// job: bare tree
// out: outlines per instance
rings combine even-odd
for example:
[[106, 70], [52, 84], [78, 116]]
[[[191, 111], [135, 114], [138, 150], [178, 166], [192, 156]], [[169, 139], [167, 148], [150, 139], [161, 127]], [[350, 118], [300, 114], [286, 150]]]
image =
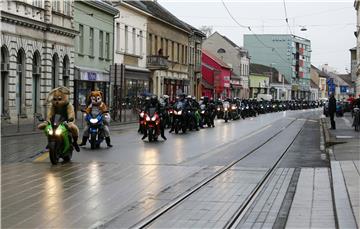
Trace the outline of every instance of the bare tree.
[[212, 26], [208, 26], [204, 25], [205, 26], [200, 26], [199, 29], [201, 31], [207, 36], [205, 37], [208, 37], [212, 34], [213, 28]]

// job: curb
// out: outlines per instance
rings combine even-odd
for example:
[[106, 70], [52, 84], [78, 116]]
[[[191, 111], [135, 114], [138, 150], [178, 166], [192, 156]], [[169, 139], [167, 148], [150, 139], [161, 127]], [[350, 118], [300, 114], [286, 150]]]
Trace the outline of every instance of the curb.
[[[43, 131], [40, 131], [36, 129], [36, 131], [27, 132], [23, 132], [7, 134], [4, 135], [3, 132], [5, 131], [2, 131], [1, 136], [1, 138], [21, 136], [33, 135], [38, 134], [43, 134]], [[123, 127], [127, 125], [131, 126], [132, 125], [138, 123], [138, 121], [134, 121], [132, 122], [123, 123], [119, 123], [111, 125], [110, 124], [110, 128], [115, 128], [112, 130], [118, 130], [120, 129], [115, 127]], [[82, 128], [78, 130], [80, 131], [84, 128]], [[129, 128], [125, 128], [123, 129], [127, 129]]]
[[330, 172], [329, 176], [331, 183], [331, 190], [332, 194], [334, 211], [336, 227], [339, 228], [358, 228], [356, 222], [355, 216], [352, 208], [350, 203], [350, 199], [348, 193], [340, 163], [339, 161], [336, 161], [333, 150], [331, 146], [342, 143], [332, 139], [329, 131], [327, 125], [325, 118], [321, 118], [320, 125], [320, 129], [322, 130], [320, 134], [320, 148], [326, 150], [324, 151], [328, 153], [330, 161]]

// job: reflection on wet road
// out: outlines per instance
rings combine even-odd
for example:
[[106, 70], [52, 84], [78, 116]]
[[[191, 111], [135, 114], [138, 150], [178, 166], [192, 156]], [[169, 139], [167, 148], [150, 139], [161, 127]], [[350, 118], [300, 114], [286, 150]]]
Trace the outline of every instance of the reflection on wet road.
[[[135, 128], [131, 131], [119, 134], [114, 130], [112, 137], [114, 147], [110, 149], [104, 148], [98, 150], [82, 149], [80, 153], [75, 153], [72, 163], [51, 166], [47, 159], [42, 162], [30, 163], [14, 163], [2, 165], [2, 227], [38, 227], [79, 228], [92, 227], [104, 224], [111, 227], [130, 226], [178, 196], [225, 165], [241, 156], [258, 145], [298, 117], [305, 119], [309, 117], [316, 119], [320, 114], [313, 111], [296, 111], [263, 115], [256, 118], [237, 121], [228, 123], [218, 120], [215, 128], [201, 130], [183, 135], [168, 134], [168, 140], [155, 143], [142, 142]], [[250, 167], [266, 168], [271, 158], [270, 153], [268, 158], [258, 162], [255, 158], [249, 158]], [[298, 121], [299, 125], [294, 125], [293, 129], [289, 129], [289, 136], [298, 131], [304, 121]]]

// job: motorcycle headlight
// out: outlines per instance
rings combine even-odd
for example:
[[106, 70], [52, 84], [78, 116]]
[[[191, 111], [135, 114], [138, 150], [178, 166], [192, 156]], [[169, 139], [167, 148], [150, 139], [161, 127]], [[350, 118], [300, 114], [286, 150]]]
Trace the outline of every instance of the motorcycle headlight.
[[181, 115], [182, 113], [181, 109], [180, 111], [177, 112], [178, 115]]
[[49, 135], [53, 135], [53, 129], [49, 129], [48, 132]]
[[201, 111], [201, 114], [204, 114], [205, 112], [206, 111]]
[[95, 124], [98, 122], [98, 119], [94, 118], [91, 118], [90, 121], [90, 123]]
[[229, 108], [225, 108], [225, 111], [229, 110], [227, 109]]
[[246, 109], [249, 109], [249, 106], [247, 106]]
[[241, 108], [241, 110], [244, 110], [244, 108]]
[[141, 118], [145, 117], [144, 116], [144, 112], [141, 112], [140, 115]]
[[218, 111], [220, 111], [220, 108], [217, 108]]
[[61, 135], [62, 131], [61, 128], [57, 128], [55, 132], [55, 135], [59, 135], [57, 136]]
[[152, 121], [156, 121], [156, 117], [154, 115], [151, 119]]
[[275, 105], [273, 105], [273, 108], [275, 108]]
[[235, 110], [236, 108], [236, 106], [232, 106], [232, 109]]
[[146, 121], [150, 121], [150, 117], [148, 116], [146, 116]]

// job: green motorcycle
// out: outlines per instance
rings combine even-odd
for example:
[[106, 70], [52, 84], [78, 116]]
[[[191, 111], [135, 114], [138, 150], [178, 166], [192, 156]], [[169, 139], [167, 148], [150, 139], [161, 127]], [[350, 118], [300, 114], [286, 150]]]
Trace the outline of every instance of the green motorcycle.
[[[44, 129], [45, 134], [48, 139], [48, 143], [47, 147], [49, 151], [50, 162], [54, 165], [58, 163], [60, 158], [62, 158], [64, 162], [69, 162], [72, 157], [73, 149], [71, 133], [69, 131], [67, 127], [67, 123], [64, 118], [57, 114], [48, 123]], [[40, 122], [45, 120], [39, 118]]]

